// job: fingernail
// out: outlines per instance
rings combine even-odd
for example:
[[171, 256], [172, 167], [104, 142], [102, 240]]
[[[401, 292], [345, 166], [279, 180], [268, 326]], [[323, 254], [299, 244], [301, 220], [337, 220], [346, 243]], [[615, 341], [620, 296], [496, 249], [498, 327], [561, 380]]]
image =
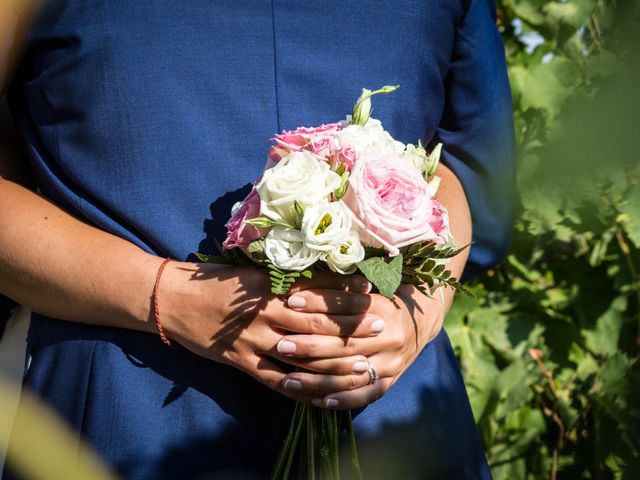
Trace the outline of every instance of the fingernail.
[[288, 390], [300, 390], [302, 389], [302, 385], [300, 381], [293, 379], [286, 379], [283, 384], [284, 388]]
[[367, 281], [366, 280], [363, 284], [363, 293], [367, 294], [371, 292], [372, 288], [372, 286], [371, 282]]
[[385, 326], [385, 324], [384, 320], [380, 319], [375, 321], [371, 324], [371, 329], [372, 333], [379, 333], [384, 330]]
[[340, 404], [339, 400], [332, 398], [330, 398], [325, 400], [325, 406], [329, 408], [331, 408], [339, 406]]
[[368, 371], [368, 362], [364, 361], [357, 361], [353, 366], [353, 372], [356, 373], [363, 373]]
[[311, 402], [312, 405], [316, 407], [322, 407], [322, 400], [320, 399], [313, 399]]
[[300, 296], [293, 295], [288, 298], [288, 305], [293, 308], [303, 308], [306, 304], [306, 299]]
[[290, 341], [286, 340], [280, 340], [277, 345], [277, 349], [279, 353], [284, 354], [291, 354], [295, 352], [296, 350], [296, 344]]

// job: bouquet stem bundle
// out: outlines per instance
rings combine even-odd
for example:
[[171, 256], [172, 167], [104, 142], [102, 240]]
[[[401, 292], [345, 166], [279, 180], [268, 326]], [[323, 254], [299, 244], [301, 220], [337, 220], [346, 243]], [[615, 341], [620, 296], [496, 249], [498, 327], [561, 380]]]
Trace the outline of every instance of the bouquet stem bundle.
[[299, 473], [298, 478], [330, 480], [338, 480], [340, 476], [340, 432], [343, 425], [346, 429], [350, 452], [350, 458], [353, 477], [357, 480], [363, 479], [359, 463], [353, 426], [351, 412], [322, 409], [306, 404], [296, 403], [290, 428], [279, 455], [271, 477], [272, 480], [288, 479], [295, 462], [296, 454], [300, 452], [297, 458], [301, 460], [298, 465]]

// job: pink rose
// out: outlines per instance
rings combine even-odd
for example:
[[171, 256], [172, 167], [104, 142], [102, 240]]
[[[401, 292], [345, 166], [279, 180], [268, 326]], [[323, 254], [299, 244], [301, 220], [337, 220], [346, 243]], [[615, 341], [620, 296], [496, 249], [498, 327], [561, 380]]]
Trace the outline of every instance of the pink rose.
[[266, 230], [255, 227], [244, 223], [245, 220], [254, 218], [258, 216], [260, 212], [260, 198], [255, 188], [253, 188], [247, 197], [238, 205], [234, 206], [230, 220], [226, 224], [227, 232], [227, 236], [223, 244], [223, 248], [228, 249], [237, 248], [246, 249], [250, 242], [266, 234]]
[[331, 164], [333, 168], [337, 168], [341, 163], [345, 167], [348, 172], [352, 170], [357, 158], [356, 152], [350, 146], [346, 145], [339, 149], [331, 151]]
[[276, 146], [272, 146], [269, 151], [268, 157], [274, 164], [281, 160], [283, 158], [287, 156], [287, 155], [292, 152], [284, 148]]
[[365, 151], [354, 167], [349, 178], [349, 187], [343, 200], [352, 212], [354, 224], [358, 230], [362, 243], [367, 246], [385, 248], [391, 256], [397, 255], [400, 248], [422, 241], [437, 240], [438, 234], [433, 228], [443, 231], [447, 222], [443, 215], [446, 211], [442, 205], [434, 202], [429, 192], [429, 186], [420, 173], [409, 165], [399, 156], [393, 153], [380, 153], [369, 149]]
[[431, 227], [437, 236], [438, 237], [434, 240], [436, 243], [443, 244], [451, 239], [451, 235], [449, 225], [449, 220], [448, 213], [444, 205], [436, 199], [433, 199], [433, 208], [430, 223]]
[[326, 159], [330, 154], [331, 141], [333, 134], [342, 128], [341, 123], [334, 123], [330, 124], [324, 124], [318, 127], [300, 127], [293, 131], [284, 131], [274, 137], [276, 145], [270, 153], [271, 158], [276, 159], [282, 158], [289, 153], [305, 150], [312, 153], [321, 159]]

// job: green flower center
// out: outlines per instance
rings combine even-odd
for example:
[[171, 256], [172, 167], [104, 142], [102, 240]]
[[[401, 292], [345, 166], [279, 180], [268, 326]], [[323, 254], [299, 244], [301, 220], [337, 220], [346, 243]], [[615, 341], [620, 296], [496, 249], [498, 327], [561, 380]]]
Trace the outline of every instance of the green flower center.
[[327, 228], [331, 225], [332, 221], [331, 215], [327, 212], [322, 218], [317, 227], [315, 231], [315, 235], [319, 235], [325, 232]]

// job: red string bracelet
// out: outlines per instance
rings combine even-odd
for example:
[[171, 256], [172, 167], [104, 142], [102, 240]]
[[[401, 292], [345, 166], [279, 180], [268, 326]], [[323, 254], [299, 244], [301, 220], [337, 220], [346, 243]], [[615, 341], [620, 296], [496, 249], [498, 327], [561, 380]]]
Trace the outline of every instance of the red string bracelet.
[[161, 339], [167, 346], [172, 346], [170, 341], [165, 334], [162, 326], [160, 320], [160, 312], [158, 300], [158, 293], [160, 281], [163, 271], [166, 266], [172, 259], [167, 257], [161, 264], [158, 270], [153, 291], [152, 298], [154, 317], [158, 333]]

